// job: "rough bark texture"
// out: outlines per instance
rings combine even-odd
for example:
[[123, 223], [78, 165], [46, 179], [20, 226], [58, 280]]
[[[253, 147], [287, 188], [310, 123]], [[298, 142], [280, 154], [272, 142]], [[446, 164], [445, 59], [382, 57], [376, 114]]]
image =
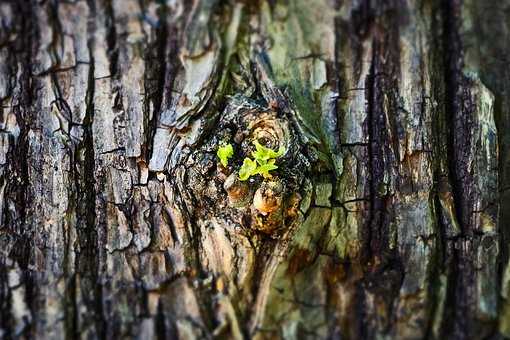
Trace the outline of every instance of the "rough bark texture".
[[[458, 0], [245, 0], [81, 0], [1, 0], [0, 15], [0, 338], [169, 339], [221, 338], [246, 339], [390, 339], [470, 339], [510, 337], [510, 271], [508, 247], [510, 240], [510, 1]], [[236, 178], [243, 159], [251, 154], [253, 139], [273, 148], [286, 147], [271, 180], [256, 176], [244, 183]], [[235, 153], [226, 168], [220, 165], [215, 153], [221, 143], [232, 143]]]

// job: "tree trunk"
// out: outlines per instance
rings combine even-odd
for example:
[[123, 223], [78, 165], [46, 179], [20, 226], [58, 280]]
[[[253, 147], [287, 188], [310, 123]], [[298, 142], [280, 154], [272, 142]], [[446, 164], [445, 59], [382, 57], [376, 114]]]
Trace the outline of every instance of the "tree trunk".
[[[2, 0], [0, 10], [0, 338], [169, 339], [303, 339], [473, 339], [510, 337], [510, 268], [508, 257], [510, 209], [510, 0], [350, 0], [189, 0], [45, 0]], [[274, 149], [286, 148], [267, 178], [258, 174], [243, 182], [237, 176], [244, 159], [252, 157], [254, 140]], [[234, 153], [224, 167], [215, 155], [220, 145], [232, 144]]]

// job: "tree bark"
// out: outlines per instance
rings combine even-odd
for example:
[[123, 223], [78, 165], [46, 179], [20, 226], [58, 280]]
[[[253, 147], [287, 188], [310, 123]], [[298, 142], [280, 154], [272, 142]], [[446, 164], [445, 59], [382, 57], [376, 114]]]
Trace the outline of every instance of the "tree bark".
[[[238, 339], [473, 339], [510, 337], [510, 267], [509, 263], [510, 179], [510, 1], [454, 0], [269, 0], [265, 1], [205, 0], [45, 0], [2, 0], [0, 12], [0, 338], [169, 339], [227, 338]], [[237, 175], [245, 157], [250, 157], [255, 139], [273, 149], [286, 148], [270, 178], [254, 175], [247, 181], [240, 181]], [[220, 164], [215, 151], [226, 142], [232, 145], [235, 153], [226, 167]]]

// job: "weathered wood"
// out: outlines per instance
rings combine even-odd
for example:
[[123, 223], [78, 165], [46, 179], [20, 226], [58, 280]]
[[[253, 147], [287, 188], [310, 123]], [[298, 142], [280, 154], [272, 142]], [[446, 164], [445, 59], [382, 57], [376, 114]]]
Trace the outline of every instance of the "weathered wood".
[[[469, 339], [510, 337], [509, 213], [510, 75], [507, 62], [510, 51], [510, 1], [467, 0], [289, 0], [285, 1], [183, 0], [153, 1], [145, 0], [3, 1], [0, 9], [0, 338], [142, 338], [226, 338]], [[257, 175], [241, 182], [237, 175], [245, 157], [250, 157], [255, 139], [273, 149], [286, 148], [271, 179]], [[226, 168], [220, 164], [215, 151], [224, 143], [230, 143], [235, 151]]]

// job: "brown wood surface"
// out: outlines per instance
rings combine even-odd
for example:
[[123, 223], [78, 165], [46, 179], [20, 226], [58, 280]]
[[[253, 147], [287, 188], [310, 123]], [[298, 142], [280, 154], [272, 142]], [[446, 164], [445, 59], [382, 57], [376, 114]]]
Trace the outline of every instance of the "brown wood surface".
[[[508, 251], [510, 228], [510, 1], [458, 0], [80, 0], [0, 0], [0, 339], [473, 339], [510, 337], [510, 269]], [[240, 182], [237, 174], [245, 157], [250, 157], [255, 139], [274, 149], [286, 147], [270, 179], [257, 175]], [[222, 143], [230, 143], [235, 151], [227, 167], [221, 166], [215, 153]]]

